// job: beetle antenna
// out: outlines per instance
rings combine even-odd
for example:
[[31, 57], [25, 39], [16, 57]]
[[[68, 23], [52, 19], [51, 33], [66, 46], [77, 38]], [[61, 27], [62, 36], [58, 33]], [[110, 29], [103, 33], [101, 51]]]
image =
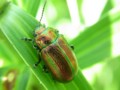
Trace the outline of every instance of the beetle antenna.
[[43, 7], [41, 16], [40, 21], [41, 22], [44, 12], [47, 1], [48, 0], [45, 0], [44, 6]]

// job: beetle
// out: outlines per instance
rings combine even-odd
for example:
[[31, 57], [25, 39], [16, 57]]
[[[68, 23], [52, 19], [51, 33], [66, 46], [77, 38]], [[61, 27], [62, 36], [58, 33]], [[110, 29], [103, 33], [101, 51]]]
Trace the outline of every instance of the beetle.
[[44, 61], [45, 65], [43, 69], [46, 71], [50, 72], [55, 80], [59, 81], [60, 82], [67, 82], [72, 80], [77, 73], [78, 71], [78, 67], [77, 60], [72, 48], [68, 43], [62, 34], [58, 34], [60, 33], [55, 29], [50, 27], [44, 27], [46, 26], [39, 23], [39, 26], [37, 26], [34, 32], [34, 39], [31, 39], [25, 38], [22, 40], [29, 41], [33, 41], [35, 43], [34, 46], [37, 50], [38, 51], [39, 59], [37, 63], [35, 63], [35, 66], [39, 66], [38, 65], [42, 59]]

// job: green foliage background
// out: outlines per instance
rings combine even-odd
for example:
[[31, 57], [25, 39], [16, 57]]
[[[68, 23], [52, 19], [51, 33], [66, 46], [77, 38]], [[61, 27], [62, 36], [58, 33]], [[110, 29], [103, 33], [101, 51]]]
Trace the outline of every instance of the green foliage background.
[[[120, 9], [119, 4], [120, 6], [120, 0], [106, 0], [105, 4], [98, 20], [93, 24], [87, 27], [87, 22], [83, 13], [82, 8], [84, 0], [76, 0], [78, 9], [79, 16], [79, 20], [81, 25], [80, 27], [85, 26], [83, 30], [78, 30], [79, 34], [74, 38], [69, 38], [66, 36], [70, 44], [74, 45], [79, 67], [79, 71], [77, 76], [75, 76], [74, 80], [68, 83], [60, 83], [52, 79], [51, 75], [46, 73], [42, 72], [42, 66], [43, 62], [37, 67], [39, 68], [34, 68], [33, 65], [37, 60], [37, 56], [36, 52], [32, 46], [32, 43], [28, 43], [21, 41], [21, 37], [33, 37], [32, 33], [38, 22], [35, 18], [37, 15], [37, 13], [44, 3], [44, 0], [11, 0], [11, 3], [6, 5], [6, 0], [1, 0], [0, 5], [0, 90], [120, 90], [120, 85], [119, 87], [120, 79], [120, 71], [119, 73], [120, 65], [120, 54], [114, 55], [114, 48], [116, 43], [113, 41], [118, 41], [117, 43], [118, 45], [117, 50], [120, 51], [120, 41], [119, 37], [114, 39], [115, 36], [120, 36]], [[68, 6], [68, 2], [65, 0], [48, 0], [45, 9], [44, 18], [45, 16], [48, 25], [57, 28], [57, 26], [62, 26], [65, 22], [72, 23], [72, 18], [70, 12], [71, 9]], [[96, 65], [100, 65], [102, 66], [99, 72], [94, 74], [92, 81], [85, 79], [87, 75], [84, 76], [82, 73], [85, 70], [90, 69], [90, 72], [95, 72], [91, 69]], [[56, 12], [55, 17], [50, 17], [50, 11], [52, 14], [52, 10], [48, 11], [53, 8]], [[91, 0], [91, 6], [94, 1], [95, 0]], [[95, 3], [99, 5], [99, 2]], [[98, 12], [94, 12], [95, 15]], [[71, 31], [68, 32], [72, 34]], [[93, 18], [95, 17], [90, 17]], [[87, 4], [87, 0], [86, 1]]]

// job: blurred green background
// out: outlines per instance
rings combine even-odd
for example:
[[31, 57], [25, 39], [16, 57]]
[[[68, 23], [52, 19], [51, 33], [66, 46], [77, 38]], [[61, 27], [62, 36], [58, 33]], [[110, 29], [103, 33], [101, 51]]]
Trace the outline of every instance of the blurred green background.
[[[120, 90], [120, 0], [47, 0], [47, 4], [46, 4], [43, 16], [41, 23], [45, 24], [47, 26], [53, 27], [58, 29], [61, 34], [63, 34], [69, 43], [75, 47], [74, 51], [77, 57], [79, 67], [81, 70], [84, 76], [89, 83], [93, 90]], [[3, 16], [0, 12], [0, 47], [0, 90], [48, 90], [46, 89], [51, 90], [54, 87], [48, 87], [46, 88], [42, 82], [32, 73], [28, 66], [31, 65], [25, 60], [23, 60], [23, 56], [19, 51], [19, 49], [16, 49], [16, 45], [13, 45], [14, 42], [12, 42], [8, 39], [9, 35], [2, 30], [2, 19], [1, 19]], [[36, 18], [39, 22], [41, 15], [42, 11], [45, 0], [11, 0], [12, 4], [13, 3], [22, 9], [26, 12], [31, 16]], [[70, 84], [62, 85], [64, 84], [58, 84], [53, 90], [74, 90], [68, 85]], [[80, 83], [78, 83], [80, 82], [76, 80], [71, 83], [74, 84], [76, 90], [83, 90], [78, 87]], [[35, 20], [34, 22], [29, 22], [34, 25], [32, 27], [36, 24]], [[34, 53], [36, 54], [35, 50], [32, 50], [31, 55]], [[17, 23], [17, 19], [12, 22]], [[1, 5], [3, 0], [1, 0], [0, 5]], [[25, 31], [30, 34], [32, 33], [27, 31]], [[8, 18], [7, 20], [6, 18], [6, 23], [8, 19], [8, 23], [9, 22]], [[15, 38], [14, 34], [13, 33], [13, 38]], [[32, 45], [28, 46], [32, 48]], [[32, 28], [28, 27], [29, 28], [30, 28], [32, 32]], [[8, 16], [12, 16], [12, 14], [10, 15]], [[21, 41], [20, 43], [17, 44], [21, 44]], [[6, 79], [9, 78], [10, 76], [10, 79]], [[26, 36], [28, 36], [27, 33]], [[49, 77], [48, 74], [47, 77]], [[0, 8], [1, 11], [1, 6]], [[29, 62], [32, 63], [34, 62]], [[88, 90], [90, 89], [85, 89]]]

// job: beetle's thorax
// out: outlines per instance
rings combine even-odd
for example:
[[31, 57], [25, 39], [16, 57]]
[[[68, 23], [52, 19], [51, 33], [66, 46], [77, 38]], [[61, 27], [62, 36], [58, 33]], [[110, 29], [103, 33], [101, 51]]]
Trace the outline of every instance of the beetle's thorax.
[[57, 39], [58, 35], [58, 33], [55, 29], [51, 28], [42, 28], [44, 27], [41, 28], [34, 33], [38, 36], [35, 37], [35, 41], [38, 46], [40, 49], [44, 48], [55, 41]]

